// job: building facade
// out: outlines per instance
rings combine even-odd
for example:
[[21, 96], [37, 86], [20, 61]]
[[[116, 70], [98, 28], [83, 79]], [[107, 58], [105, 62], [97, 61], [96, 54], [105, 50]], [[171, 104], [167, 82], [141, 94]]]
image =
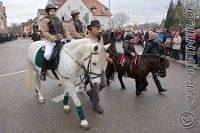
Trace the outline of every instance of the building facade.
[[7, 22], [7, 18], [5, 9], [5, 5], [4, 7], [3, 4], [0, 0], [0, 32], [5, 32], [3, 33], [8, 32]]
[[110, 22], [109, 24], [112, 15], [111, 15], [110, 11], [107, 7], [97, 0], [48, 0], [47, 4], [48, 3], [52, 3], [58, 5], [59, 8], [57, 12], [57, 16], [61, 19], [65, 21], [69, 21], [71, 19], [71, 15], [70, 14], [72, 10], [79, 10], [80, 12], [80, 19], [83, 23], [85, 27], [91, 23], [89, 22], [96, 19], [99, 20], [102, 25], [103, 25], [102, 27], [103, 29], [107, 29], [110, 28]]

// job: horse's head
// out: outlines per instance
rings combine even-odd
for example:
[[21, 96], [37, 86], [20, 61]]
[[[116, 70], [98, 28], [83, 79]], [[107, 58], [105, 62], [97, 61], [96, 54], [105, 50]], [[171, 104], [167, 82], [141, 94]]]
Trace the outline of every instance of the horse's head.
[[90, 51], [85, 58], [83, 62], [83, 64], [86, 70], [87, 74], [90, 78], [90, 82], [93, 84], [99, 84], [101, 81], [101, 74], [103, 70], [105, 70], [107, 63], [106, 58], [107, 60], [107, 56], [105, 50], [107, 50], [110, 45], [110, 44], [102, 46], [98, 43], [95, 43], [91, 45]]
[[166, 77], [166, 68], [170, 67], [169, 66], [169, 62], [165, 57], [161, 57], [159, 58], [158, 69], [158, 75], [162, 78]]

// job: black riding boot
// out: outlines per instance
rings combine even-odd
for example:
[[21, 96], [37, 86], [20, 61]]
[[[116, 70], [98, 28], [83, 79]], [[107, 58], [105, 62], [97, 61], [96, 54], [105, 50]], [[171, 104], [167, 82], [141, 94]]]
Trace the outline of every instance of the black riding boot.
[[168, 89], [164, 89], [161, 85], [160, 81], [159, 81], [156, 73], [152, 73], [154, 81], [158, 89], [159, 93], [162, 92], [168, 91], [166, 90]]
[[42, 66], [41, 72], [40, 79], [44, 81], [46, 80], [46, 74], [49, 61], [45, 59], [47, 58], [43, 57]]
[[99, 95], [99, 86], [95, 84], [93, 85], [92, 86], [92, 87], [90, 91], [87, 91], [87, 94], [90, 98], [90, 100], [93, 104], [93, 109], [98, 113], [103, 114], [104, 111], [103, 110], [99, 105], [99, 100], [100, 102]]
[[159, 93], [162, 92], [168, 91], [166, 90], [168, 89], [164, 89], [161, 85], [160, 81], [156, 82], [156, 85], [158, 89]]

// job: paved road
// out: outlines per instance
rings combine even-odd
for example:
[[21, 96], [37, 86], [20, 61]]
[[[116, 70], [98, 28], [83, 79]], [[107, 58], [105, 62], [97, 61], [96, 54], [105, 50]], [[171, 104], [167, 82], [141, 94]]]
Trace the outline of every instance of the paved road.
[[[147, 92], [144, 92], [142, 97], [135, 96], [135, 82], [131, 79], [123, 79], [127, 87], [127, 90], [121, 90], [118, 80], [115, 78], [111, 85], [103, 90], [100, 95], [101, 99], [101, 105], [105, 111], [103, 115], [96, 114], [93, 110], [88, 98], [85, 92], [80, 92], [79, 96], [82, 102], [86, 116], [91, 126], [89, 130], [83, 132], [92, 133], [174, 133], [200, 133], [200, 114], [199, 112], [200, 108], [199, 104], [200, 100], [200, 73], [197, 69], [196, 74], [197, 75], [194, 79], [196, 82], [196, 94], [195, 94], [197, 105], [194, 109], [189, 109], [186, 105], [185, 98], [186, 100], [186, 89], [185, 85], [187, 80], [186, 69], [181, 65], [175, 62], [170, 62], [171, 66], [167, 71], [167, 77], [161, 80], [163, 87], [168, 89], [168, 91], [162, 95], [158, 94], [156, 87], [151, 77], [148, 77], [149, 84]], [[77, 133], [82, 131], [79, 127], [79, 120], [72, 100], [69, 101], [72, 108], [71, 112], [66, 114], [62, 109], [62, 101], [56, 102], [51, 100], [55, 98], [63, 93], [64, 89], [65, 88], [57, 86], [57, 82], [50, 79], [42, 83], [42, 89], [46, 98], [46, 103], [42, 104], [38, 103], [34, 90], [27, 90], [25, 86], [26, 54], [27, 47], [32, 42], [29, 40], [19, 40], [0, 45], [0, 115], [0, 133]], [[197, 117], [197, 123], [192, 129], [184, 129], [179, 123], [179, 115], [185, 111], [190, 111]], [[119, 48], [122, 45], [117, 44]], [[138, 45], [137, 49], [141, 49]]]

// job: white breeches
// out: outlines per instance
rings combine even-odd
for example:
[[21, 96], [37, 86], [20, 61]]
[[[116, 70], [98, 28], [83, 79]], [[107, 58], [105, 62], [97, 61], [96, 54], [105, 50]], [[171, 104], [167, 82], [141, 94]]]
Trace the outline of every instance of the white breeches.
[[45, 50], [44, 57], [48, 60], [50, 60], [51, 55], [54, 47], [55, 47], [56, 43], [54, 42], [53, 42], [46, 40], [45, 45]]

